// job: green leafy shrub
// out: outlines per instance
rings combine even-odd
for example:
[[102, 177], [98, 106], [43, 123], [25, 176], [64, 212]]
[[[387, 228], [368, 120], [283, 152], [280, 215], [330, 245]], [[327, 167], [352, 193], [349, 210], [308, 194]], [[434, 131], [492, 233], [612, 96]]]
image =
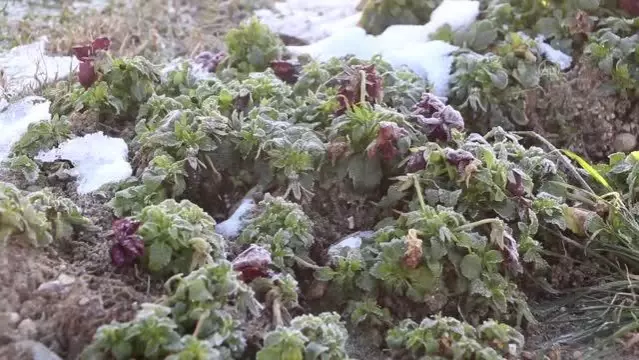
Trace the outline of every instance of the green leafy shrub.
[[164, 304], [171, 308], [171, 316], [178, 325], [178, 333], [196, 333], [197, 338], [206, 339], [219, 351], [223, 354], [223, 358], [240, 358], [245, 349], [246, 343], [241, 328], [242, 322], [246, 320], [250, 314], [257, 315], [263, 307], [255, 300], [253, 290], [238, 278], [238, 273], [232, 269], [231, 263], [225, 260], [220, 260], [212, 264], [206, 265], [186, 275], [179, 274], [168, 280], [166, 286], [169, 294]]
[[270, 251], [274, 265], [281, 269], [288, 269], [301, 259], [307, 257], [310, 249], [314, 242], [314, 237], [312, 233], [313, 223], [298, 204], [287, 201], [281, 197], [274, 197], [266, 193], [264, 198], [258, 205], [258, 213], [250, 219], [247, 225], [239, 235], [238, 242], [245, 244], [257, 244], [264, 245]]
[[225, 41], [228, 52], [227, 64], [243, 73], [257, 72], [266, 70], [271, 61], [278, 59], [282, 56], [284, 49], [284, 45], [278, 36], [272, 32], [269, 28], [254, 17], [249, 21], [230, 31], [226, 34]]
[[215, 232], [215, 221], [199, 207], [187, 200], [183, 200], [179, 203], [172, 199], [167, 199], [157, 205], [151, 205], [144, 208], [134, 219], [143, 223], [137, 232], [144, 240], [145, 250], [144, 263], [151, 272], [165, 274], [189, 272], [214, 260], [222, 258], [225, 254], [226, 246], [224, 239]]
[[393, 352], [393, 358], [402, 359], [419, 359], [424, 358], [449, 359], [474, 359], [491, 360], [519, 358], [523, 350], [524, 338], [519, 332], [507, 325], [492, 321], [487, 321], [476, 327], [453, 318], [436, 316], [432, 318], [426, 318], [418, 324], [411, 320], [405, 320], [398, 326], [390, 330], [387, 336], [387, 344]]
[[24, 155], [33, 158], [41, 151], [45, 151], [54, 148], [71, 137], [71, 133], [68, 122], [68, 117], [56, 115], [50, 120], [41, 121], [29, 124], [27, 129], [20, 139], [13, 144], [10, 153], [10, 157]]
[[0, 182], [0, 239], [4, 245], [11, 237], [23, 238], [35, 246], [45, 246], [56, 240], [69, 239], [73, 234], [75, 228], [90, 225], [90, 220], [84, 217], [78, 207], [69, 199], [55, 196], [48, 190], [29, 193], [23, 192], [10, 183]]
[[525, 96], [527, 91], [534, 90], [546, 81], [555, 79], [560, 75], [557, 66], [544, 61], [534, 40], [525, 38], [516, 33], [509, 33], [504, 40], [496, 45], [495, 54], [479, 55], [472, 52], [462, 51], [455, 57], [453, 77], [453, 84], [451, 88], [451, 102], [464, 112], [469, 124], [474, 124], [474, 130], [485, 132], [496, 126], [500, 126], [510, 130], [528, 125], [528, 119], [525, 114], [524, 107]]
[[636, 19], [607, 18], [599, 23], [599, 29], [591, 37], [585, 52], [592, 60], [596, 64], [598, 68], [611, 77], [614, 85], [617, 90], [629, 96], [636, 96], [639, 88], [639, 59], [637, 59], [637, 53], [639, 53], [639, 35], [636, 34], [639, 29], [639, 21]]
[[302, 359], [307, 360], [321, 358], [321, 359], [342, 360], [349, 359], [345, 347], [348, 334], [346, 329], [340, 321], [339, 315], [334, 313], [322, 313], [318, 315], [301, 315], [292, 320], [290, 326], [277, 329], [265, 335], [264, 346], [257, 354], [256, 360], [272, 360], [285, 358], [290, 359]]
[[156, 360], [165, 359], [225, 359], [212, 343], [206, 340], [201, 340], [191, 335], [180, 336], [177, 330], [177, 326], [169, 316], [171, 309], [164, 306], [153, 304], [142, 304], [142, 309], [131, 322], [110, 324], [101, 326], [97, 331], [91, 344], [85, 348], [79, 359], [104, 360], [111, 359], [122, 360], [135, 358]]
[[433, 10], [442, 2], [439, 0], [415, 1], [411, 0], [406, 1], [396, 0], [367, 0], [359, 24], [370, 34], [375, 35], [379, 35], [388, 27], [392, 25], [402, 24], [413, 25], [421, 25], [427, 23]]

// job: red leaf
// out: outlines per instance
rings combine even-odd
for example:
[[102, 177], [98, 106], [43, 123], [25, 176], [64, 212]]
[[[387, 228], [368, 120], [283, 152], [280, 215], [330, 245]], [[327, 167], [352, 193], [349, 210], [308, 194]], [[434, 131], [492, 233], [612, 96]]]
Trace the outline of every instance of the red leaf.
[[268, 277], [270, 272], [269, 268], [272, 263], [272, 260], [270, 252], [264, 248], [258, 245], [252, 244], [250, 247], [238, 255], [232, 263], [234, 270], [241, 273], [241, 279], [247, 283], [259, 277]]
[[107, 51], [111, 45], [111, 41], [106, 37], [99, 37], [101, 38], [96, 38], [92, 43], [92, 49], [94, 53], [98, 50]]
[[300, 70], [299, 66], [288, 61], [272, 61], [270, 66], [274, 71], [275, 75], [280, 79], [290, 84], [294, 84], [298, 80], [299, 76], [299, 72]]
[[78, 79], [81, 85], [87, 90], [97, 79], [97, 74], [92, 63], [90, 62], [82, 62], [79, 64]]
[[85, 61], [89, 61], [92, 55], [92, 47], [88, 45], [83, 45], [85, 46], [76, 46], [71, 49], [78, 60], [83, 62]]

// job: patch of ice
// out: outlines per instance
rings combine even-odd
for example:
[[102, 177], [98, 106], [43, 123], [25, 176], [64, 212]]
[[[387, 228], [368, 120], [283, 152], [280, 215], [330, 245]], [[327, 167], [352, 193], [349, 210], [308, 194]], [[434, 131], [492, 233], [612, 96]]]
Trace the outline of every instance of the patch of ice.
[[242, 200], [239, 206], [228, 219], [220, 223], [215, 226], [215, 231], [226, 239], [229, 240], [236, 238], [240, 233], [243, 229], [245, 225], [245, 215], [247, 214], [257, 206], [252, 198], [246, 198]]
[[356, 25], [361, 15], [356, 9], [359, 0], [328, 0], [320, 1], [288, 0], [283, 2], [277, 2], [273, 5], [273, 9], [261, 9], [255, 11], [255, 15], [274, 32], [281, 34], [295, 37], [309, 42], [313, 42], [329, 36], [338, 30]]
[[50, 102], [43, 98], [38, 96], [29, 96], [11, 104], [4, 100], [0, 100], [0, 130], [0, 158], [0, 162], [6, 159], [14, 142], [18, 140], [28, 128], [29, 124], [40, 121], [50, 119], [50, 115], [49, 110]]
[[[2, 4], [2, 9], [7, 16], [8, 21], [20, 21], [28, 15], [33, 14], [41, 16], [56, 16], [61, 14], [63, 10], [63, 6], [57, 7], [51, 6], [48, 4], [38, 4], [37, 2], [17, 1], [4, 1]], [[73, 10], [84, 10], [93, 9], [97, 11], [101, 11], [108, 6], [109, 2], [108, 0], [85, 0], [81, 1], [76, 1], [72, 3]]]
[[363, 240], [369, 239], [374, 233], [374, 231], [360, 231], [347, 236], [337, 243], [330, 246], [328, 250], [328, 254], [330, 255], [338, 253], [341, 249], [345, 248], [358, 249], [361, 247]]
[[5, 76], [4, 81], [4, 85], [0, 87], [0, 97], [6, 97], [10, 98], [17, 94], [23, 93], [27, 91], [37, 89], [45, 84], [68, 77], [71, 72], [75, 69], [79, 62], [74, 57], [66, 56], [51, 56], [45, 55], [46, 51], [45, 46], [47, 42], [46, 36], [35, 42], [30, 44], [15, 47], [4, 53], [0, 53], [0, 64]]
[[187, 61], [190, 65], [189, 74], [197, 80], [210, 80], [215, 78], [215, 74], [209, 72], [201, 65], [191, 60], [186, 59], [182, 58], [177, 58], [170, 62], [160, 70], [160, 73], [162, 81], [166, 81], [168, 74], [172, 71], [179, 70], [182, 65]]
[[361, 58], [369, 58], [378, 54], [395, 67], [405, 65], [432, 83], [434, 94], [441, 96], [447, 96], [450, 79], [450, 72], [453, 60], [450, 54], [459, 48], [441, 41], [429, 41], [429, 37], [443, 25], [449, 24], [454, 31], [462, 29], [472, 24], [479, 14], [479, 2], [468, 0], [445, 0], [432, 12], [430, 21], [424, 25], [395, 25], [388, 28], [378, 36], [367, 35], [362, 28], [356, 27], [346, 28], [312, 44], [304, 46], [289, 46], [288, 48], [294, 55], [308, 54], [317, 60], [324, 61], [334, 57], [352, 55]]
[[35, 159], [45, 162], [51, 162], [63, 159], [73, 162], [74, 168], [68, 171], [72, 176], [77, 177], [78, 193], [85, 194], [98, 190], [103, 185], [122, 181], [132, 176], [132, 168], [128, 161], [128, 146], [123, 139], [105, 136], [101, 131], [80, 137], [67, 140], [55, 149], [39, 153]]
[[[549, 61], [559, 66], [561, 70], [565, 70], [572, 65], [572, 57], [566, 54], [561, 51], [554, 48], [549, 44], [545, 42], [546, 38], [542, 35], [538, 35], [534, 40], [541, 54]], [[518, 32], [518, 35], [525, 39], [532, 39], [527, 34], [522, 32]]]
[[542, 54], [547, 60], [552, 62], [559, 66], [561, 70], [565, 70], [572, 65], [572, 57], [559, 50], [553, 48], [550, 44], [546, 43], [544, 38], [540, 34], [535, 40], [539, 47]]

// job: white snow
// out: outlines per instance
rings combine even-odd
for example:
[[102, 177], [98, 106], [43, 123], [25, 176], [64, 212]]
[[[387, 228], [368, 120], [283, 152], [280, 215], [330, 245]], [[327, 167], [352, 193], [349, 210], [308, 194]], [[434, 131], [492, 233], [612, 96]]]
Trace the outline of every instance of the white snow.
[[50, 119], [49, 108], [50, 102], [43, 98], [38, 96], [28, 96], [16, 102], [9, 104], [6, 100], [0, 99], [0, 162], [6, 159], [13, 144], [16, 141], [24, 134], [30, 124], [36, 122]]
[[347, 236], [337, 243], [330, 246], [328, 250], [328, 255], [334, 255], [339, 253], [341, 249], [345, 248], [358, 249], [361, 247], [363, 239], [367, 239], [371, 237], [374, 233], [373, 231], [360, 231]]
[[539, 35], [535, 40], [539, 47], [542, 54], [547, 60], [552, 62], [559, 66], [561, 70], [565, 70], [571, 66], [572, 62], [572, 57], [566, 54], [561, 51], [554, 48], [549, 44], [545, 42], [544, 36]]
[[310, 42], [317, 41], [330, 35], [343, 28], [355, 26], [361, 17], [361, 13], [357, 12], [356, 8], [359, 2], [358, 0], [326, 0], [320, 1], [298, 0], [290, 0], [283, 2], [278, 2], [273, 5], [273, 9], [261, 9], [255, 11], [255, 15], [272, 30], [277, 33], [295, 37]]
[[[546, 38], [540, 34], [534, 39], [537, 46], [541, 54], [549, 61], [559, 66], [562, 71], [570, 67], [572, 63], [572, 57], [566, 54], [561, 51], [554, 48], [549, 44], [545, 42]], [[530, 39], [530, 36], [522, 32], [516, 33], [524, 39]]]
[[432, 12], [430, 21], [424, 25], [395, 25], [388, 28], [378, 36], [367, 35], [362, 28], [355, 26], [343, 28], [329, 36], [312, 44], [304, 46], [289, 46], [288, 48], [294, 55], [308, 54], [320, 61], [325, 61], [332, 57], [351, 55], [361, 58], [369, 58], [377, 54], [381, 54], [383, 58], [396, 68], [405, 65], [433, 84], [433, 92], [437, 95], [445, 97], [448, 92], [450, 77], [450, 72], [453, 60], [451, 54], [457, 47], [441, 41], [429, 41], [429, 37], [443, 25], [449, 24], [453, 31], [463, 29], [474, 22], [479, 13], [479, 2], [467, 0], [445, 0]]
[[245, 224], [245, 215], [247, 214], [256, 207], [256, 205], [253, 199], [248, 197], [243, 199], [239, 206], [228, 219], [220, 223], [215, 226], [215, 231], [226, 239], [229, 240], [236, 238], [240, 233], [243, 229]]
[[45, 46], [47, 42], [46, 36], [35, 42], [30, 44], [15, 47], [4, 53], [0, 53], [0, 66], [4, 72], [4, 78], [0, 84], [0, 97], [6, 97], [10, 98], [17, 94], [33, 89], [37, 89], [45, 84], [68, 77], [71, 72], [75, 69], [79, 62], [74, 57], [66, 56], [51, 56], [45, 55]]
[[105, 136], [101, 131], [80, 137], [67, 140], [57, 148], [44, 152], [40, 152], [35, 159], [45, 162], [52, 162], [63, 159], [73, 162], [74, 167], [68, 171], [72, 176], [77, 177], [78, 189], [78, 194], [86, 194], [97, 190], [103, 185], [122, 181], [132, 176], [132, 168], [128, 161], [128, 146], [123, 139]]

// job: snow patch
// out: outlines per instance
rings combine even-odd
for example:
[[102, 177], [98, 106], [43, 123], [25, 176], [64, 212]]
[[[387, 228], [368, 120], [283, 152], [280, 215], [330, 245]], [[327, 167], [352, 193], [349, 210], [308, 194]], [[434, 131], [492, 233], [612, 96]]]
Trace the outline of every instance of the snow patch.
[[284, 2], [278, 2], [273, 5], [273, 9], [264, 9], [256, 10], [255, 14], [261, 22], [268, 26], [271, 30], [277, 33], [294, 37], [310, 42], [316, 41], [329, 36], [341, 29], [356, 26], [362, 14], [356, 11], [359, 0], [328, 0], [320, 1], [288, 0]]
[[74, 57], [66, 56], [47, 56], [45, 47], [47, 42], [46, 36], [35, 42], [30, 44], [15, 47], [4, 53], [0, 53], [0, 63], [4, 72], [4, 85], [0, 87], [0, 97], [5, 97], [10, 98], [17, 94], [36, 89], [45, 84], [68, 77], [71, 72], [75, 69], [79, 62]]
[[4, 99], [0, 99], [0, 130], [0, 158], [0, 162], [6, 159], [9, 154], [12, 145], [24, 134], [31, 123], [46, 120], [50, 120], [50, 114], [49, 112], [50, 102], [44, 98], [37, 96], [28, 96], [14, 103], [10, 104]]
[[73, 162], [74, 168], [69, 170], [70, 175], [77, 177], [78, 189], [78, 194], [86, 194], [97, 190], [104, 185], [125, 180], [132, 175], [132, 168], [128, 161], [128, 146], [123, 139], [105, 136], [101, 131], [80, 137], [67, 140], [55, 149], [39, 153], [34, 159], [45, 162], [53, 162], [57, 160], [67, 160]]
[[333, 256], [339, 253], [343, 248], [358, 249], [361, 247], [363, 240], [369, 239], [374, 235], [375, 231], [360, 231], [347, 236], [337, 243], [330, 246], [328, 250], [328, 254]]
[[[545, 42], [546, 38], [542, 35], [538, 35], [534, 40], [541, 54], [549, 61], [559, 66], [561, 70], [565, 70], [572, 65], [572, 57], [566, 54], [561, 51], [554, 48], [549, 44]], [[532, 39], [528, 35], [522, 32], [517, 32], [522, 38], [527, 40]]]
[[240, 233], [243, 229], [245, 225], [245, 216], [256, 207], [255, 201], [251, 198], [246, 198], [241, 201], [239, 206], [228, 219], [220, 223], [215, 226], [215, 231], [226, 239], [229, 240], [236, 238]]
[[378, 54], [385, 60], [395, 67], [406, 66], [428, 80], [433, 86], [433, 92], [439, 96], [447, 96], [450, 79], [450, 73], [453, 60], [451, 54], [460, 48], [441, 41], [429, 41], [430, 36], [442, 26], [446, 24], [450, 25], [453, 31], [468, 27], [474, 22], [479, 14], [479, 2], [467, 0], [445, 0], [432, 12], [430, 21], [424, 25], [397, 25], [391, 26], [378, 36], [367, 35], [363, 29], [356, 26], [349, 28], [342, 29], [326, 38], [306, 46], [289, 46], [288, 49], [295, 55], [307, 54], [320, 61], [325, 61], [333, 57], [339, 57], [349, 55], [366, 59]]

